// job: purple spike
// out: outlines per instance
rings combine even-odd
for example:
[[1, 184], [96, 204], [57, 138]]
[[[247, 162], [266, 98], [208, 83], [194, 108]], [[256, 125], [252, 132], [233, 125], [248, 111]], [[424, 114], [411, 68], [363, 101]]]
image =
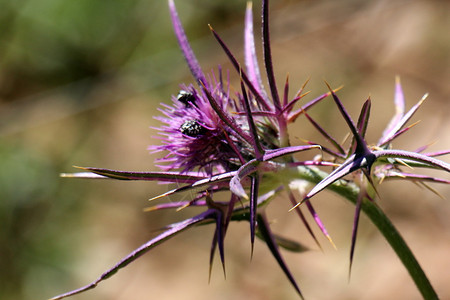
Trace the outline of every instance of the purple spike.
[[357, 128], [359, 132], [363, 139], [365, 136], [368, 125], [370, 114], [371, 104], [371, 100], [372, 99], [368, 98], [363, 105], [360, 114], [357, 124]]
[[[178, 172], [135, 172], [121, 171], [106, 169], [87, 167], [75, 167], [77, 168], [85, 170], [92, 172], [93, 173], [85, 173], [63, 174], [63, 177], [91, 178], [108, 178], [122, 180], [143, 180], [164, 182], [185, 183], [193, 183], [199, 180], [205, 179], [205, 176], [198, 176], [198, 173], [193, 172], [186, 174], [181, 174]], [[97, 173], [97, 176], [93, 175]]]
[[[305, 111], [306, 111], [319, 102], [324, 99], [332, 93], [328, 92], [327, 92], [314, 99], [310, 101], [299, 109], [295, 111], [290, 113], [288, 117], [288, 122], [294, 122], [297, 118], [299, 116]], [[298, 100], [302, 98], [299, 96], [292, 100], [285, 109], [289, 107], [292, 102], [292, 105]], [[333, 90], [337, 92], [338, 89]]]
[[[209, 266], [209, 270], [208, 283], [210, 283], [211, 279], [213, 263], [214, 263], [214, 258], [217, 245], [217, 225], [214, 234], [213, 239], [211, 245], [210, 253]], [[224, 273], [225, 275], [225, 272]]]
[[302, 146], [292, 146], [276, 149], [270, 150], [266, 150], [265, 154], [263, 156], [262, 160], [265, 161], [271, 160], [282, 156], [299, 152], [307, 150], [316, 149], [318, 149], [322, 147], [318, 145], [304, 145]]
[[223, 133], [228, 144], [231, 148], [238, 158], [241, 164], [244, 164], [245, 162], [245, 161], [240, 151], [237, 146], [231, 139], [228, 133], [224, 129]]
[[395, 88], [394, 100], [395, 108], [395, 113], [393, 117], [388, 125], [384, 131], [382, 136], [378, 144], [386, 144], [386, 142], [382, 142], [386, 140], [387, 140], [389, 136], [393, 134], [394, 131], [396, 131], [397, 126], [402, 118], [405, 112], [405, 102], [404, 95], [399, 77], [398, 76], [396, 77]]
[[254, 40], [253, 23], [252, 2], [247, 2], [247, 5], [245, 19], [244, 43], [245, 51], [245, 62], [246, 68], [248, 75], [249, 80], [253, 85], [260, 95], [267, 101], [268, 99], [263, 86], [260, 72], [258, 64], [255, 46]]
[[389, 171], [388, 174], [385, 174], [385, 178], [388, 179], [409, 179], [413, 181], [426, 181], [430, 182], [439, 183], [450, 184], [450, 180], [443, 179], [430, 176], [426, 175], [414, 174], [402, 172], [394, 171]]
[[255, 236], [257, 208], [258, 195], [259, 185], [259, 177], [257, 173], [256, 175], [252, 176], [251, 177], [250, 201], [250, 227], [251, 249], [251, 258], [253, 255], [253, 253]]
[[236, 70], [239, 72], [242, 79], [245, 82], [249, 89], [255, 97], [257, 102], [267, 111], [272, 111], [271, 106], [261, 95], [256, 88], [249, 79], [245, 72], [242, 69], [239, 63], [229, 49], [224, 42], [211, 26], [210, 25], [210, 29], [213, 35], [223, 49], [225, 53], [228, 57]]
[[[363, 106], [360, 113], [357, 124], [357, 129], [361, 137], [364, 139], [365, 137], [366, 132], [368, 124], [370, 114], [371, 102], [370, 98], [368, 98], [363, 105]], [[356, 139], [354, 138], [353, 137], [352, 142], [350, 148], [350, 153], [352, 153], [355, 151], [355, 147]]]
[[251, 135], [251, 143], [254, 149], [256, 159], [260, 160], [262, 156], [264, 151], [261, 145], [259, 140], [257, 131], [254, 120], [253, 119], [252, 113], [247, 95], [247, 93], [245, 89], [244, 83], [241, 79], [241, 91], [242, 89], [243, 102], [246, 114], [247, 120], [249, 126], [249, 130]]
[[[410, 125], [409, 126], [397, 131], [396, 133], [387, 138], [384, 142], [384, 143], [377, 145], [380, 147], [382, 147], [388, 144], [393, 140], [397, 138], [399, 136], [406, 132], [419, 123], [419, 121], [416, 122]], [[415, 152], [419, 152], [421, 151], [417, 151]]]
[[170, 238], [196, 224], [212, 217], [215, 212], [214, 210], [208, 210], [196, 216], [178, 223], [172, 224], [169, 229], [155, 237], [132, 252], [124, 258], [118, 263], [113, 267], [104, 273], [97, 279], [91, 283], [85, 286], [75, 290], [57, 296], [50, 299], [51, 300], [57, 300], [72, 296], [94, 288], [101, 282], [109, 278], [115, 274], [119, 270], [135, 260], [164, 241]]
[[[346, 158], [346, 154], [342, 154], [340, 153], [323, 146], [320, 147], [321, 151], [322, 151], [331, 155], [337, 158], [347, 159]], [[316, 145], [319, 144], [313, 141], [305, 141], [307, 144], [312, 145]]]
[[175, 208], [178, 209], [190, 206], [206, 206], [206, 201], [202, 200], [204, 201], [191, 201], [171, 202], [158, 204], [144, 209], [145, 212], [149, 212], [159, 210], [167, 209], [171, 209]]
[[288, 102], [289, 88], [289, 75], [287, 75], [285, 85], [283, 96], [283, 110], [284, 112], [284, 107], [286, 107], [287, 106], [289, 101]]
[[241, 137], [244, 142], [248, 142], [251, 138], [235, 123], [234, 119], [229, 117], [227, 113], [219, 106], [217, 102], [211, 94], [207, 89], [206, 86], [202, 85], [205, 93], [210, 104], [213, 109], [217, 114], [221, 120]]
[[334, 248], [336, 249], [336, 247], [333, 241], [332, 241], [331, 237], [328, 233], [326, 228], [309, 200], [306, 200], [306, 205], [308, 208], [317, 225], [326, 238], [327, 238]]
[[353, 224], [352, 231], [351, 246], [350, 250], [349, 269], [349, 277], [350, 279], [355, 248], [358, 229], [360, 215], [362, 203], [365, 191], [364, 189], [364, 185], [361, 185], [361, 189], [356, 200], [354, 219]]
[[224, 232], [226, 233], [227, 230], [233, 213], [234, 208], [236, 203], [239, 199], [235, 194], [231, 194], [231, 197], [228, 203], [227, 208], [226, 217], [224, 223]]
[[365, 167], [369, 166], [373, 163], [374, 157], [370, 156], [358, 156], [354, 154], [343, 163], [336, 169], [332, 172], [325, 178], [316, 185], [314, 187], [305, 197], [298, 205], [299, 205], [312, 197], [336, 181], [356, 170]]
[[300, 166], [322, 166], [337, 167], [340, 165], [332, 162], [324, 161], [301, 161], [299, 162], [288, 163], [287, 165], [291, 167]]
[[[253, 114], [251, 115], [255, 116], [270, 117], [277, 117], [278, 115], [277, 113], [265, 111], [255, 111], [251, 113]], [[247, 113], [245, 112], [236, 112], [236, 115], [244, 115]]]
[[332, 145], [336, 147], [340, 154], [344, 155], [346, 154], [345, 151], [340, 144], [323, 129], [305, 110], [304, 113], [304, 114], [310, 122]]
[[180, 20], [173, 0], [169, 0], [169, 8], [175, 33], [177, 39], [186, 61], [190, 69], [192, 74], [199, 84], [204, 83], [202, 84], [208, 85], [204, 74], [188, 41], [183, 28]]
[[444, 170], [450, 173], [450, 164], [444, 162], [440, 160], [421, 154], [413, 152], [406, 151], [400, 150], [380, 150], [378, 151], [374, 151], [373, 153], [377, 159], [382, 158], [396, 158], [409, 160], [422, 163], [426, 166], [432, 167]]
[[370, 152], [364, 139], [357, 130], [353, 121], [340, 100], [328, 84], [329, 83], [326, 83], [332, 95], [334, 100], [340, 111], [346, 122], [352, 133], [354, 138], [356, 141], [356, 152], [359, 153], [365, 153], [363, 154]]
[[310, 250], [308, 247], [298, 242], [284, 237], [276, 234], [273, 234], [275, 242], [279, 247], [292, 252], [298, 252], [296, 253], [304, 252]]
[[60, 173], [60, 177], [69, 178], [74, 178], [93, 179], [111, 179], [110, 177], [104, 176], [97, 174], [89, 172], [77, 172], [75, 173]]
[[[298, 215], [299, 216], [308, 232], [311, 236], [319, 248], [322, 249], [322, 248], [307, 220], [306, 219], [301, 210], [300, 207], [296, 207], [295, 210]], [[291, 190], [289, 188], [288, 192], [289, 198], [291, 202], [291, 204], [295, 206], [297, 203], [297, 202]]]
[[[285, 113], [290, 113], [293, 108], [294, 104], [305, 96], [309, 94], [310, 92], [303, 93], [304, 88], [305, 88], [309, 81], [309, 77], [303, 84], [297, 92], [296, 95], [293, 100], [289, 101], [288, 100], [287, 98], [288, 96], [286, 92], [285, 93], [284, 95], [285, 97], [283, 105], [283, 109], [282, 112]], [[285, 89], [286, 91], [286, 86], [285, 85]]]
[[[435, 152], [425, 153], [424, 155], [432, 157], [442, 156], [445, 155], [450, 154], [450, 149], [448, 150], [444, 150]], [[415, 152], [419, 152], [421, 151], [417, 151]]]
[[393, 124], [392, 129], [382, 136], [385, 137], [381, 139], [378, 144], [382, 145], [386, 144], [387, 139], [388, 140], [400, 130], [402, 129], [405, 124], [406, 124], [419, 108], [426, 99], [428, 95], [429, 94], [425, 94], [420, 101], [409, 110], [397, 123]]
[[258, 227], [259, 231], [264, 239], [269, 249], [283, 271], [299, 295], [303, 299], [304, 299], [302, 294], [294, 278], [283, 259], [280, 252], [275, 240], [274, 236], [271, 231], [269, 223], [267, 219], [263, 213], [259, 213], [257, 217]]
[[184, 186], [174, 189], [150, 199], [150, 201], [154, 200], [184, 191], [195, 190], [204, 190], [206, 186], [207, 187], [213, 185], [218, 185], [221, 183], [226, 182], [232, 179], [237, 173], [236, 171], [231, 171], [233, 172], [229, 172], [216, 175], [196, 181], [195, 183]]
[[399, 75], [398, 77], [397, 75], [395, 85], [395, 90], [394, 101], [397, 118], [400, 119], [404, 115], [405, 109], [405, 102], [404, 95], [401, 84]]
[[225, 279], [226, 277], [225, 261], [224, 246], [224, 233], [223, 214], [220, 210], [216, 210], [215, 219], [216, 217], [216, 226], [214, 235], [211, 247], [210, 258], [209, 279], [211, 278], [211, 274], [214, 257], [215, 250], [218, 245], [219, 251], [219, 252]]
[[269, 85], [272, 96], [272, 100], [274, 104], [276, 112], [281, 112], [282, 109], [276, 84], [273, 67], [271, 51], [270, 43], [269, 20], [269, 0], [263, 0], [262, 19], [262, 25], [263, 45], [264, 59], [268, 81], [269, 81]]

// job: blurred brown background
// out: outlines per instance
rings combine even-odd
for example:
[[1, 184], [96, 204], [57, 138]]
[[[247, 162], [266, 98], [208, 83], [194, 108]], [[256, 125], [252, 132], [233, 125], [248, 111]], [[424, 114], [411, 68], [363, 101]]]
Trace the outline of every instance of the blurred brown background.
[[[128, 253], [155, 235], [155, 229], [191, 215], [193, 211], [142, 213], [148, 198], [165, 191], [168, 187], [150, 183], [59, 179], [58, 173], [75, 171], [71, 165], [92, 166], [135, 171], [156, 170], [153, 162], [157, 155], [148, 154], [147, 146], [160, 141], [154, 139], [158, 105], [178, 92], [179, 84], [193, 82], [172, 33], [166, 1], [139, 0], [121, 1], [1, 0], [0, 8], [0, 299], [45, 299], [88, 283]], [[365, 1], [359, 0], [329, 1], [304, 1], [283, 0], [271, 2], [272, 39], [275, 67], [280, 88], [288, 72], [293, 92], [310, 76], [309, 90], [316, 96], [326, 91], [323, 78], [335, 87], [345, 85], [340, 95], [351, 115], [355, 116], [369, 94], [373, 101], [368, 141], [376, 142], [394, 110], [392, 102], [395, 75], [401, 76], [409, 110], [427, 91], [431, 95], [413, 121], [422, 120], [420, 125], [400, 139], [395, 145], [408, 151], [437, 140], [430, 150], [449, 149], [450, 49], [450, 3], [446, 1]], [[160, 246], [93, 290], [72, 299], [296, 299], [295, 293], [265, 246], [257, 241], [251, 262], [248, 224], [232, 224], [226, 242], [227, 280], [223, 278], [220, 263], [216, 262], [211, 282], [208, 286], [208, 263], [212, 226], [191, 230]], [[269, 215], [276, 231], [311, 246], [312, 250], [302, 254], [285, 253], [285, 257], [307, 299], [420, 299], [420, 295], [397, 257], [371, 223], [362, 218], [351, 281], [347, 282], [348, 260], [354, 207], [330, 193], [325, 192], [313, 201], [338, 247], [337, 252], [320, 236], [325, 251], [318, 251], [295, 215], [287, 212], [290, 204], [281, 197], [270, 204]], [[380, 186], [380, 204], [406, 239], [442, 299], [450, 299], [450, 187], [433, 185], [446, 200], [409, 182], [394, 181]], [[207, 24], [212, 24], [238, 56], [242, 58], [243, 17], [246, 4], [244, 0], [222, 1], [191, 0], [176, 2], [182, 20], [204, 70], [209, 70], [219, 64], [229, 67], [225, 56], [210, 34]], [[331, 102], [325, 101], [310, 113], [339, 139], [344, 138], [347, 128]], [[300, 120], [291, 130], [294, 143], [301, 143], [300, 138], [320, 139], [307, 122]], [[253, 4], [258, 29], [260, 1]]]

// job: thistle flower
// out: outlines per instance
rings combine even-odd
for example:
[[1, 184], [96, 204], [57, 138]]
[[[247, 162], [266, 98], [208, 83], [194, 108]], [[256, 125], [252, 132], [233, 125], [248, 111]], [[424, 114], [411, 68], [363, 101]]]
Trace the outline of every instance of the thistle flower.
[[[182, 88], [177, 97], [173, 97], [173, 106], [166, 106], [162, 112], [166, 117], [155, 117], [165, 125], [157, 129], [162, 136], [163, 144], [148, 147], [155, 152], [166, 151], [167, 155], [157, 161], [169, 164], [159, 166], [164, 170], [178, 170], [186, 172], [196, 169], [202, 171], [207, 175], [211, 175], [218, 171], [224, 172], [236, 169], [242, 159], [241, 153], [233, 145], [240, 143], [244, 149], [247, 145], [241, 142], [235, 132], [228, 128], [211, 107], [203, 92], [197, 90], [192, 86]], [[235, 105], [225, 93], [220, 83], [212, 82], [208, 86], [214, 86], [213, 96], [224, 111], [230, 109], [236, 110]]]
[[[91, 283], [78, 289], [52, 298], [60, 299], [89, 290], [156, 246], [188, 228], [203, 224], [214, 224], [215, 228], [210, 255], [210, 267], [217, 249], [225, 272], [224, 242], [229, 223], [233, 221], [248, 221], [250, 226], [250, 241], [253, 249], [255, 237], [260, 238], [267, 246], [301, 299], [302, 293], [281, 255], [280, 247], [292, 251], [304, 251], [303, 245], [272, 232], [265, 211], [267, 204], [283, 191], [314, 240], [320, 246], [301, 209], [304, 204], [322, 233], [332, 242], [323, 223], [312, 205], [312, 197], [324, 189], [333, 191], [356, 204], [350, 258], [352, 264], [360, 211], [363, 210], [389, 242], [405, 265], [423, 296], [431, 299], [437, 295], [406, 244], [385, 215], [375, 202], [377, 186], [385, 179], [401, 178], [422, 182], [450, 183], [444, 179], [403, 172], [402, 166], [435, 168], [450, 172], [450, 165], [435, 158], [450, 151], [422, 154], [426, 147], [413, 151], [395, 150], [391, 148], [393, 140], [410, 129], [406, 124], [421, 104], [423, 99], [407, 113], [399, 79], [397, 80], [395, 98], [396, 114], [378, 142], [373, 146], [366, 143], [365, 136], [369, 122], [371, 99], [365, 101], [356, 125], [352, 120], [333, 89], [328, 86], [328, 91], [295, 110], [295, 105], [306, 96], [304, 83], [293, 98], [289, 99], [289, 80], [285, 82], [283, 95], [279, 93], [274, 73], [270, 45], [268, 0], [262, 2], [262, 31], [265, 72], [268, 80], [268, 91], [263, 85], [254, 44], [252, 6], [248, 5], [246, 10], [244, 47], [245, 57], [245, 70], [218, 34], [210, 27], [213, 35], [230, 60], [240, 80], [240, 91], [232, 94], [229, 79], [224, 80], [221, 68], [215, 73], [205, 76], [188, 42], [175, 8], [173, 0], [169, 0], [169, 8], [177, 40], [197, 85], [182, 85], [177, 96], [172, 96], [172, 105], [164, 105], [160, 111], [164, 116], [155, 117], [164, 124], [157, 129], [163, 144], [149, 147], [150, 151], [166, 153], [158, 162], [162, 172], [128, 172], [95, 168], [82, 168], [85, 172], [63, 175], [67, 177], [98, 178], [110, 178], [124, 180], [145, 180], [185, 184], [180, 187], [153, 198], [161, 198], [188, 190], [195, 191], [195, 196], [187, 201], [163, 203], [149, 207], [146, 211], [203, 207], [203, 212], [186, 220], [166, 226], [164, 232], [135, 250]], [[347, 123], [353, 138], [348, 147], [340, 144], [306, 112], [315, 104], [330, 95]], [[304, 115], [335, 149], [309, 142], [305, 145], [291, 146], [287, 126], [301, 115]], [[302, 161], [295, 160], [292, 154], [307, 150], [321, 150], [322, 158]], [[219, 191], [231, 191], [228, 201], [214, 201], [214, 194]], [[299, 191], [303, 198], [299, 203], [294, 196], [294, 189]], [[328, 173], [317, 168], [330, 166], [336, 169]], [[351, 180], [345, 177], [351, 173], [356, 174]]]

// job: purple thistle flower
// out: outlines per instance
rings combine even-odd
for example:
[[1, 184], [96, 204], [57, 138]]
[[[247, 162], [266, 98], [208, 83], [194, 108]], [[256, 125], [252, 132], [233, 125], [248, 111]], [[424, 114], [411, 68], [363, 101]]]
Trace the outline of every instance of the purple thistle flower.
[[[173, 102], [171, 106], [166, 105], [160, 111], [166, 116], [154, 117], [165, 125], [155, 129], [159, 131], [163, 144], [149, 147], [154, 152], [164, 151], [169, 153], [157, 161], [161, 163], [168, 163], [160, 166], [162, 170], [179, 170], [184, 173], [190, 171], [197, 170], [209, 175], [219, 172], [231, 171], [237, 169], [243, 159], [242, 152], [247, 156], [252, 154], [250, 150], [238, 151], [234, 145], [238, 145], [243, 149], [249, 148], [247, 143], [225, 124], [211, 107], [203, 92], [196, 90], [192, 85], [182, 89], [177, 97], [173, 97]], [[212, 92], [222, 111], [237, 110], [236, 104], [224, 90], [220, 82], [213, 81], [207, 86], [215, 86]], [[238, 123], [243, 122], [238, 118], [234, 118]]]
[[[232, 94], [229, 80], [224, 81], [221, 68], [208, 76], [204, 74], [189, 44], [176, 10], [173, 0], [169, 0], [169, 8], [176, 37], [189, 68], [195, 80], [195, 84], [183, 85], [177, 95], [172, 97], [172, 105], [163, 104], [160, 110], [162, 116], [155, 117], [163, 124], [157, 130], [162, 144], [148, 147], [151, 152], [163, 152], [164, 156], [157, 160], [162, 172], [128, 172], [96, 168], [82, 168], [85, 172], [62, 175], [68, 177], [131, 180], [144, 180], [184, 184], [180, 187], [156, 196], [152, 200], [190, 190], [195, 192], [195, 196], [187, 201], [157, 204], [145, 210], [150, 211], [166, 209], [183, 209], [191, 206], [204, 208], [203, 212], [185, 220], [166, 226], [162, 233], [133, 251], [93, 282], [79, 289], [51, 298], [60, 299], [89, 290], [151, 249], [179, 233], [194, 226], [208, 224], [215, 224], [210, 255], [210, 272], [217, 249], [225, 273], [224, 242], [229, 223], [233, 221], [248, 221], [250, 226], [250, 240], [253, 252], [255, 237], [260, 238], [264, 242], [300, 297], [302, 293], [281, 254], [280, 248], [298, 252], [306, 249], [301, 244], [273, 233], [265, 211], [266, 206], [283, 190], [312, 238], [320, 246], [299, 205], [304, 203], [319, 229], [334, 245], [323, 223], [312, 204], [311, 198], [324, 189], [335, 191], [355, 204], [355, 212], [350, 255], [350, 268], [353, 261], [360, 211], [364, 211], [385, 236], [404, 263], [425, 298], [432, 298], [435, 293], [409, 249], [388, 219], [374, 202], [376, 196], [370, 189], [385, 180], [401, 178], [424, 184], [428, 182], [449, 183], [449, 180], [403, 172], [400, 165], [435, 168], [450, 172], [450, 165], [435, 158], [450, 151], [422, 154], [426, 147], [422, 147], [416, 151], [392, 150], [392, 140], [410, 129], [406, 124], [421, 105], [423, 99], [406, 114], [402, 89], [397, 79], [394, 100], [397, 112], [376, 145], [368, 145], [364, 138], [369, 122], [371, 99], [365, 101], [356, 125], [333, 89], [294, 110], [294, 105], [306, 96], [304, 83], [293, 99], [289, 100], [289, 80], [285, 82], [283, 94], [278, 91], [275, 77], [270, 45], [268, 0], [262, 0], [262, 34], [265, 71], [268, 82], [268, 92], [264, 87], [254, 44], [252, 6], [247, 5], [244, 36], [245, 70], [220, 36], [210, 27], [213, 35], [230, 60], [240, 80], [240, 91]], [[306, 112], [315, 104], [331, 95], [354, 137], [348, 148], [340, 144]], [[300, 115], [304, 115], [335, 149], [309, 142], [305, 145], [291, 146], [287, 129], [288, 124], [295, 121]], [[332, 158], [295, 161], [293, 154], [301, 151], [320, 149]], [[230, 191], [229, 201], [214, 201], [214, 192]], [[329, 173], [318, 170], [319, 166], [336, 167]], [[354, 172], [356, 180], [345, 180], [345, 176]], [[295, 199], [295, 189], [303, 199], [299, 202]]]

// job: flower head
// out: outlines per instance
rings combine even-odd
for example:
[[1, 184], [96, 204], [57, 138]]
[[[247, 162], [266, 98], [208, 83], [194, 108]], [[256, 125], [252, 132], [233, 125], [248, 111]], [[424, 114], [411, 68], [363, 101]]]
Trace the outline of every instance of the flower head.
[[[155, 118], [164, 124], [160, 128], [156, 128], [161, 136], [162, 145], [150, 146], [150, 150], [157, 152], [162, 151], [168, 153], [157, 162], [168, 163], [160, 166], [162, 170], [178, 170], [185, 172], [197, 170], [209, 175], [219, 172], [235, 170], [239, 164], [241, 154], [234, 145], [240, 143], [241, 148], [245, 148], [245, 144], [240, 142], [235, 133], [225, 124], [211, 107], [202, 90], [198, 90], [193, 86], [184, 86], [177, 96], [173, 98], [173, 105], [165, 105], [161, 111], [165, 116]], [[236, 103], [230, 99], [220, 82], [211, 81], [209, 86], [214, 86], [211, 93], [223, 111], [237, 110]], [[237, 122], [242, 122], [237, 117]]]

